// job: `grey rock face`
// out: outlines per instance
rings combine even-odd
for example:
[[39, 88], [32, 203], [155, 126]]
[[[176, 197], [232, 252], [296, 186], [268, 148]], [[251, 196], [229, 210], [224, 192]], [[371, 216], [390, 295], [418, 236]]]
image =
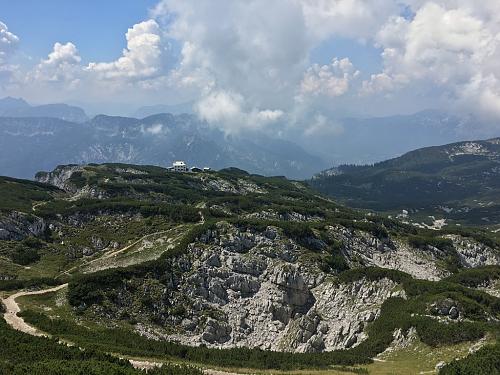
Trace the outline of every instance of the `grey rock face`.
[[211, 344], [216, 344], [214, 343], [222, 344], [230, 340], [230, 335], [232, 330], [230, 326], [221, 323], [213, 319], [209, 319], [206, 324], [205, 330], [202, 335], [203, 340]]
[[39, 182], [50, 184], [55, 186], [63, 190], [70, 191], [68, 192], [76, 193], [77, 190], [75, 186], [71, 185], [68, 181], [75, 172], [81, 171], [84, 169], [80, 166], [76, 165], [66, 165], [68, 166], [57, 167], [54, 171], [50, 172], [39, 172], [34, 178]]
[[485, 245], [480, 244], [472, 239], [463, 237], [456, 235], [450, 235], [446, 237], [452, 240], [455, 248], [460, 257], [462, 264], [466, 267], [479, 267], [489, 265], [495, 265], [500, 264], [500, 250], [495, 250]]
[[424, 252], [422, 250], [413, 248], [403, 241], [381, 240], [370, 234], [362, 231], [349, 229], [341, 226], [332, 226], [329, 231], [334, 237], [342, 242], [344, 246], [343, 251], [351, 265], [356, 266], [375, 266], [379, 267], [399, 270], [407, 273], [416, 278], [431, 280], [438, 280], [449, 275], [449, 272], [441, 268], [437, 265], [437, 261], [445, 255], [440, 251], [434, 248]]
[[[344, 284], [338, 284], [331, 280], [316, 265], [304, 264], [303, 256], [309, 252], [288, 238], [277, 228], [269, 227], [261, 232], [239, 229], [227, 223], [219, 223], [214, 231], [204, 233], [196, 243], [191, 245], [189, 254], [175, 261], [173, 265], [185, 264], [185, 271], [178, 275], [165, 275], [171, 282], [166, 292], [158, 288], [147, 291], [148, 295], [154, 295], [155, 307], [153, 317], [163, 322], [164, 333], [159, 337], [191, 345], [205, 345], [213, 347], [247, 347], [278, 351], [309, 352], [327, 351], [357, 346], [366, 339], [365, 327], [378, 317], [381, 305], [388, 297], [405, 294], [393, 291], [397, 284], [387, 279], [375, 282], [365, 280]], [[185, 313], [178, 319], [165, 313], [169, 306], [185, 306]], [[121, 303], [133, 316], [135, 307], [126, 303], [128, 290], [121, 290]], [[144, 317], [145, 309], [151, 310], [151, 304], [136, 308], [138, 316]]]
[[4, 216], [0, 215], [0, 240], [21, 240], [29, 236], [39, 236], [47, 229], [47, 223], [42, 219], [36, 216], [14, 211]]

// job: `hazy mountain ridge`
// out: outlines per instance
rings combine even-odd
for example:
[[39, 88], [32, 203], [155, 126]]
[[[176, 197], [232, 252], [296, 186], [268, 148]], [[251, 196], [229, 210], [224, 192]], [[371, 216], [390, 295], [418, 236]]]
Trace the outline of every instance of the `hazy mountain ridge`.
[[369, 164], [400, 156], [415, 149], [463, 141], [473, 138], [480, 139], [490, 138], [498, 135], [494, 131], [497, 127], [477, 126], [482, 122], [470, 116], [460, 116], [433, 110], [428, 110], [409, 115], [363, 118], [346, 118], [338, 120], [339, 132], [324, 140], [329, 150], [329, 154], [323, 156], [336, 165], [347, 164]]
[[0, 117], [17, 117], [21, 118], [30, 117], [43, 117], [56, 118], [68, 121], [80, 123], [87, 121], [88, 117], [82, 108], [61, 103], [32, 106], [22, 99], [18, 99], [7, 97], [0, 100]]
[[50, 170], [60, 164], [74, 163], [78, 164], [112, 162], [119, 162], [162, 165], [166, 166], [178, 159], [185, 160], [190, 166], [209, 167], [217, 169], [232, 166], [237, 166], [250, 171], [266, 175], [285, 175], [291, 178], [307, 178], [326, 166], [320, 158], [311, 155], [296, 145], [288, 141], [270, 138], [262, 134], [255, 134], [243, 136], [228, 136], [191, 115], [158, 114], [142, 119], [100, 115], [85, 123], [78, 124], [56, 119], [40, 118], [0, 118], [0, 131], [2, 135], [0, 142], [0, 173], [25, 178], [32, 177], [38, 170]]

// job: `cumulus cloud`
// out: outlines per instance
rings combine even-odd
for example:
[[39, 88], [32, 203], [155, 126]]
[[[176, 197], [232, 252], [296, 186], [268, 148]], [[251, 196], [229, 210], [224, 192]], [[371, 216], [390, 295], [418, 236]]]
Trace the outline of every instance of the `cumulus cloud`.
[[363, 84], [364, 93], [370, 93], [394, 91], [419, 82], [426, 82], [429, 86], [442, 89], [451, 100], [451, 104], [468, 110], [500, 114], [498, 107], [500, 100], [500, 67], [498, 63], [500, 56], [500, 3], [489, 1], [479, 3], [466, 0], [455, 1], [415, 2], [414, 6], [418, 7], [412, 20], [394, 16], [381, 28], [376, 37], [376, 43], [383, 48], [384, 71], [374, 75]]
[[[236, 129], [247, 126], [258, 127], [283, 119], [286, 114], [299, 112], [297, 100], [302, 103], [307, 96], [308, 104], [314, 105], [315, 98], [322, 101], [344, 95], [351, 89], [351, 82], [360, 75], [348, 59], [335, 59], [328, 65], [311, 65], [309, 61], [311, 51], [333, 36], [353, 37], [365, 40], [373, 36], [389, 16], [401, 9], [395, 0], [382, 0], [376, 4], [367, 0], [255, 0], [251, 1], [201, 0], [162, 0], [152, 12], [152, 16], [165, 20], [168, 36], [182, 43], [181, 62], [171, 76], [179, 87], [196, 87], [200, 94], [198, 113], [209, 121], [232, 118], [234, 113], [246, 114], [248, 121], [233, 121], [232, 126]], [[252, 120], [261, 124], [251, 124]]]
[[[236, 93], [223, 91], [213, 91], [204, 97], [196, 104], [195, 109], [201, 119], [205, 120], [209, 123], [220, 126], [228, 133], [233, 133], [245, 130], [259, 129], [266, 125], [274, 123], [280, 119], [285, 114], [280, 110], [270, 110], [268, 109], [260, 110], [254, 107], [248, 107], [242, 95]], [[235, 128], [235, 124], [240, 125]]]
[[164, 68], [166, 64], [166, 45], [162, 37], [162, 33], [158, 24], [155, 20], [149, 20], [136, 24], [126, 32], [127, 47], [123, 51], [123, 55], [115, 61], [111, 62], [90, 63], [86, 69], [87, 71], [97, 74], [98, 79], [111, 79], [142, 80], [156, 77], [164, 72]]
[[352, 38], [365, 41], [370, 40], [390, 16], [399, 13], [401, 9], [401, 2], [393, 0], [300, 0], [303, 10], [307, 26], [318, 40], [326, 39], [334, 35]]
[[301, 87], [300, 91], [302, 95], [324, 95], [332, 97], [335, 97], [343, 95], [348, 92], [352, 80], [359, 76], [360, 72], [356, 70], [348, 58], [340, 59], [334, 58], [331, 64], [322, 66], [315, 64], [308, 68], [301, 83]]
[[[410, 93], [413, 87], [427, 88], [427, 92], [450, 106], [499, 117], [500, 85], [500, 2], [496, 0], [353, 0], [265, 0], [239, 1], [217, 0], [161, 0], [151, 12], [150, 19], [132, 26], [125, 34], [127, 46], [114, 61], [83, 63], [76, 46], [70, 43], [57, 43], [51, 53], [26, 75], [31, 82], [25, 83], [25, 92], [38, 83], [50, 86], [55, 94], [70, 88], [81, 97], [100, 98], [106, 86], [106, 93], [133, 102], [141, 94], [143, 99], [157, 101], [167, 97], [196, 102], [196, 111], [201, 118], [221, 126], [228, 132], [258, 128], [300, 127], [311, 136], [330, 129], [328, 117], [336, 108], [349, 107], [354, 113], [360, 100], [367, 104], [373, 96], [382, 104], [385, 97], [400, 92]], [[354, 55], [341, 60], [330, 55], [331, 63], [314, 64], [311, 59], [313, 52], [335, 43], [338, 38], [347, 39], [361, 47], [380, 49], [382, 65], [360, 73], [352, 63]], [[0, 73], [19, 40], [0, 22]], [[409, 101], [420, 102], [415, 93], [413, 98], [408, 94]]]
[[19, 39], [16, 35], [9, 31], [7, 25], [0, 21], [0, 64], [3, 64], [16, 47], [19, 41]]
[[19, 39], [16, 35], [9, 31], [7, 25], [0, 21], [0, 87], [6, 84], [10, 81], [12, 77], [15, 72], [16, 67], [9, 64], [8, 60], [15, 50], [19, 42]]
[[284, 0], [267, 1], [259, 0], [248, 2], [217, 0], [170, 0], [161, 2], [154, 12], [157, 16], [161, 14], [169, 16], [167, 25], [168, 35], [182, 43], [181, 61], [172, 76], [180, 87], [195, 87], [199, 93], [198, 114], [208, 121], [225, 123], [229, 132], [231, 121], [233, 129], [262, 127], [278, 120], [293, 102], [296, 88], [308, 63], [308, 53], [312, 45], [311, 36], [306, 27], [300, 2]]
[[128, 100], [150, 98], [168, 87], [167, 66], [169, 62], [168, 49], [168, 42], [156, 20], [151, 19], [132, 26], [126, 33], [127, 46], [115, 61], [107, 62], [92, 62], [88, 64], [84, 64], [77, 48], [72, 42], [62, 43], [56, 42], [48, 56], [26, 72], [19, 72], [17, 82], [17, 89], [16, 94], [26, 96], [34, 100], [44, 100], [49, 97], [53, 100], [81, 99], [91, 97], [98, 101], [105, 95], [108, 100], [111, 91], [115, 100]]
[[306, 128], [304, 134], [309, 137], [318, 137], [333, 136], [337, 136], [343, 133], [344, 129], [342, 125], [331, 120], [323, 114], [316, 114]]
[[59, 43], [55, 43], [53, 47], [53, 51], [49, 54], [47, 58], [43, 60], [37, 65], [32, 73], [28, 76], [28, 80], [33, 80], [38, 83], [48, 82], [57, 83], [62, 83], [74, 87], [80, 82], [81, 68], [80, 66], [81, 58], [76, 47], [73, 43], [69, 42], [64, 44]]
[[155, 124], [148, 126], [141, 126], [141, 131], [143, 134], [155, 136], [161, 135], [165, 135], [169, 133], [169, 129], [164, 127], [163, 124], [157, 123], [159, 124]]

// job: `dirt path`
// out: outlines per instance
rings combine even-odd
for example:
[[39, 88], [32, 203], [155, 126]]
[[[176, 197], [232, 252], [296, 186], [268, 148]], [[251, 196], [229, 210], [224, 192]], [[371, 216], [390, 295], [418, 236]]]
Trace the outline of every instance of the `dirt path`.
[[242, 375], [238, 373], [237, 373], [221, 371], [220, 370], [208, 369], [204, 369], [203, 372], [208, 375]]
[[[5, 321], [14, 329], [30, 335], [42, 337], [49, 337], [49, 335], [26, 323], [22, 317], [16, 315], [21, 311], [19, 305], [16, 301], [16, 299], [23, 296], [40, 295], [58, 291], [68, 286], [67, 283], [55, 287], [38, 291], [30, 291], [32, 292], [24, 291], [18, 292], [2, 300], [3, 303], [6, 309], [4, 316]], [[136, 359], [131, 359], [128, 361], [132, 364], [134, 368], [147, 371], [157, 367], [161, 367], [163, 363]], [[208, 375], [240, 375], [240, 374], [210, 369], [203, 369], [203, 372]], [[65, 341], [61, 342], [68, 345]]]
[[36, 212], [37, 207], [42, 206], [40, 205], [44, 205], [48, 202], [41, 202], [34, 204], [32, 207], [32, 211], [35, 212]]
[[20, 308], [17, 302], [16, 303], [16, 298], [29, 295], [39, 295], [57, 291], [66, 287], [69, 284], [63, 284], [49, 289], [37, 291], [27, 292], [19, 292], [12, 295], [7, 298], [2, 300], [6, 308], [6, 313], [4, 314], [4, 318], [9, 325], [13, 328], [17, 330], [31, 335], [38, 336], [49, 336], [26, 323], [21, 317], [17, 316], [17, 313], [20, 312]]
[[64, 275], [62, 274], [70, 275], [71, 271], [86, 266], [90, 265], [96, 262], [108, 259], [114, 257], [119, 254], [124, 252], [137, 245], [143, 241], [148, 239], [148, 238], [167, 233], [173, 229], [169, 229], [163, 231], [155, 232], [144, 236], [127, 246], [118, 250], [108, 253], [106, 253], [100, 257], [83, 263], [83, 264], [78, 265], [64, 271], [60, 273], [57, 277]]

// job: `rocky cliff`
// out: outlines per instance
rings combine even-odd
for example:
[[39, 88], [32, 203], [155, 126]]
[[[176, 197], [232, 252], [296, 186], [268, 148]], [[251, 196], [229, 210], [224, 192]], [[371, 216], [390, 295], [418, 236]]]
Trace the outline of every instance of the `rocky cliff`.
[[[318, 352], [355, 347], [367, 338], [365, 327], [379, 317], [381, 304], [391, 297], [405, 297], [405, 292], [397, 283], [387, 278], [376, 280], [362, 279], [350, 282], [340, 281], [322, 268], [316, 259], [321, 254], [314, 254], [286, 235], [280, 227], [268, 226], [260, 230], [241, 227], [222, 221], [188, 246], [188, 254], [171, 261], [169, 271], [157, 277], [133, 278], [116, 290], [106, 294], [106, 301], [92, 307], [92, 311], [97, 316], [115, 319], [127, 319], [137, 322], [136, 330], [142, 334], [156, 339], [171, 340], [190, 345], [205, 345], [209, 347], [246, 347], [277, 351]], [[383, 265], [387, 268], [409, 271], [420, 278], [437, 279], [450, 274], [439, 266], [439, 254], [421, 255], [408, 245], [389, 240], [383, 242], [365, 232], [348, 230], [338, 227], [327, 227], [327, 232], [344, 242], [347, 259], [354, 265]], [[488, 249], [476, 247], [478, 253], [488, 259]]]

